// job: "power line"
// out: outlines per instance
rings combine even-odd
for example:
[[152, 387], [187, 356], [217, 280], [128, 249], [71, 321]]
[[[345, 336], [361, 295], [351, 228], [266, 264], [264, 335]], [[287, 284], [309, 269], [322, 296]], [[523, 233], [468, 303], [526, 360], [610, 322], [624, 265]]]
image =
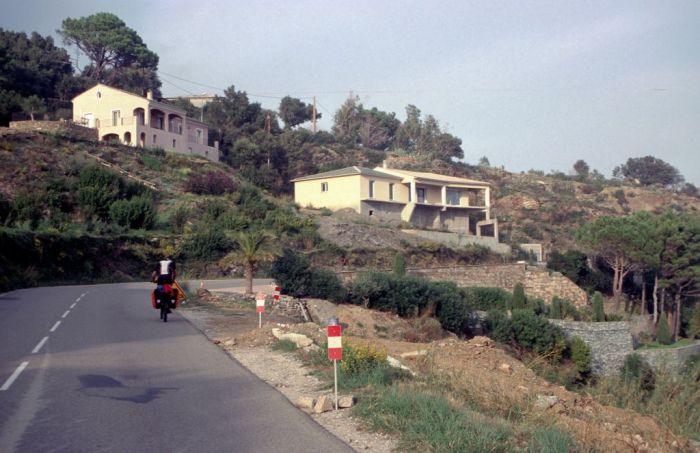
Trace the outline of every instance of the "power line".
[[196, 95], [196, 93], [194, 93], [179, 86], [166, 78], [162, 76], [161, 75], [161, 79], [169, 84], [182, 91], [191, 95]]
[[[207, 88], [214, 89], [218, 91], [224, 92], [226, 90], [223, 88], [197, 82], [187, 79], [171, 74], [158, 70], [159, 74], [162, 74], [167, 76], [173, 78], [196, 85], [201, 86]], [[272, 95], [258, 94], [246, 92], [246, 95], [250, 97], [266, 98], [275, 99], [282, 99], [286, 96], [278, 96]], [[312, 96], [308, 96], [309, 99]]]

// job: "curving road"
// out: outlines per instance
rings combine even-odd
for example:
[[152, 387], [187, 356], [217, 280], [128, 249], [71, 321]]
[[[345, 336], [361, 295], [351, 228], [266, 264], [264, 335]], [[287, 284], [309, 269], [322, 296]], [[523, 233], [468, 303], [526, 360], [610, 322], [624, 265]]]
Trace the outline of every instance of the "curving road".
[[27, 289], [0, 294], [0, 452], [19, 452], [190, 452], [321, 452], [352, 451], [348, 446], [316, 424], [310, 417], [294, 408], [281, 394], [257, 378], [211, 343], [183, 318], [175, 312], [166, 324], [159, 321], [158, 313], [150, 307], [149, 292], [153, 285], [140, 283]]

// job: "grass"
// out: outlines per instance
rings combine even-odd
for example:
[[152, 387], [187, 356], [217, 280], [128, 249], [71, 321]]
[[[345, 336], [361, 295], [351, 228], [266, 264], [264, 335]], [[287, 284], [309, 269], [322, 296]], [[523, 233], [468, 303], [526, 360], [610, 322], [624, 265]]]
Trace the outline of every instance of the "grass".
[[669, 349], [682, 347], [691, 345], [695, 344], [695, 340], [686, 338], [678, 341], [674, 343], [668, 345], [664, 345], [657, 342], [656, 341], [648, 343], [643, 344], [637, 349]]
[[407, 391], [397, 384], [383, 389], [377, 394], [355, 408], [353, 414], [364, 418], [373, 430], [397, 434], [400, 436], [400, 448], [407, 451], [422, 451], [445, 452], [462, 451], [467, 452], [507, 452], [515, 450], [513, 443], [513, 433], [506, 424], [491, 420], [480, 414], [470, 410], [454, 409], [444, 397], [428, 392]]
[[287, 352], [295, 352], [298, 348], [294, 342], [290, 340], [279, 340], [272, 344], [272, 349], [276, 351]]

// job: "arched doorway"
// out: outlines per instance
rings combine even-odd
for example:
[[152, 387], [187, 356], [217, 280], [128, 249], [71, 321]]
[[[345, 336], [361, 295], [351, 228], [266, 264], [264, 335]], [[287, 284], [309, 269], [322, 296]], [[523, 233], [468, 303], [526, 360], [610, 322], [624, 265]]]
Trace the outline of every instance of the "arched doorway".
[[145, 147], [146, 140], [146, 136], [145, 132], [141, 132], [139, 139], [139, 146], [141, 147]]
[[123, 140], [126, 145], [131, 145], [131, 132], [126, 132], [125, 131]]
[[114, 133], [110, 133], [103, 136], [102, 139], [105, 143], [106, 142], [114, 144], [119, 144], [120, 140], [118, 135]]

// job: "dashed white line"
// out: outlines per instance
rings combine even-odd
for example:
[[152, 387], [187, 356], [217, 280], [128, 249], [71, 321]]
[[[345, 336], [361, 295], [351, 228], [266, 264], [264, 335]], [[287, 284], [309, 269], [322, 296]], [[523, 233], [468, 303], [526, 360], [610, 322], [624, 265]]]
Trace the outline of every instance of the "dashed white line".
[[76, 302], [72, 304], [69, 308], [72, 309], [76, 306], [77, 302]]
[[0, 391], [7, 391], [17, 378], [28, 365], [29, 362], [22, 362], [9, 378], [6, 380], [2, 387], [0, 387]]
[[48, 336], [47, 336], [43, 338], [32, 351], [31, 353], [34, 354], [36, 354], [43, 346], [49, 338]]
[[58, 328], [61, 323], [60, 319], [59, 322], [58, 320], [50, 330], [50, 332], [54, 333], [57, 328]]
[[70, 311], [71, 310], [67, 310], [62, 316], [62, 318], [66, 318], [69, 315]]

